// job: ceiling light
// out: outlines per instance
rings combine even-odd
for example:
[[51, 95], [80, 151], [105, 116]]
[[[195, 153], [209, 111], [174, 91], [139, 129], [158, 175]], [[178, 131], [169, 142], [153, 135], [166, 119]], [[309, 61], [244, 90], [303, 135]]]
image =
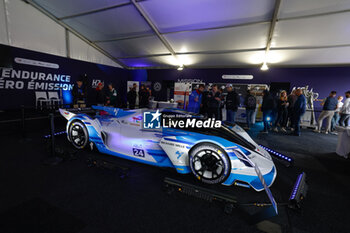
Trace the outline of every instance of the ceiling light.
[[184, 68], [184, 64], [180, 64], [178, 68], [177, 69], [177, 70], [182, 71]]
[[265, 71], [269, 69], [269, 67], [268, 67], [266, 62], [265, 61], [261, 67], [261, 70]]

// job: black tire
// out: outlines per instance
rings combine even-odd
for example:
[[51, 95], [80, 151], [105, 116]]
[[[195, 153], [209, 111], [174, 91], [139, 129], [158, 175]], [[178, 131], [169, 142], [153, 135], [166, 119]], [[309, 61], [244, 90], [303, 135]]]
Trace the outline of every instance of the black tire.
[[89, 141], [89, 135], [87, 130], [85, 126], [81, 121], [77, 120], [75, 121], [73, 121], [69, 126], [68, 132], [68, 136], [70, 140], [75, 148], [82, 149], [86, 147]]
[[204, 183], [212, 184], [216, 184], [224, 182], [231, 173], [231, 163], [229, 158], [224, 150], [220, 147], [214, 144], [210, 143], [204, 143], [197, 145], [190, 151], [189, 158], [189, 162], [192, 173], [200, 180]]

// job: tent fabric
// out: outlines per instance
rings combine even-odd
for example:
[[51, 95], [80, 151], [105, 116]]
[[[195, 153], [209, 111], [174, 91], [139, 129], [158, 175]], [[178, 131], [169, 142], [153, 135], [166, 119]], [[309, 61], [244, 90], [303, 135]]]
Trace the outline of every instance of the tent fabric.
[[[107, 65], [117, 67], [121, 67], [119, 64], [70, 32], [66, 42], [66, 33], [65, 28], [53, 20], [30, 5], [20, 0], [0, 0], [0, 43], [3, 44], [27, 49], [65, 57], [68, 56], [75, 59]], [[69, 54], [67, 54], [67, 47], [71, 48]]]
[[[76, 58], [113, 64], [117, 61], [130, 68], [138, 67], [149, 68], [159, 67], [163, 68], [184, 65], [188, 67], [227, 67], [258, 66], [265, 62], [274, 66], [342, 65], [350, 62], [350, 28], [346, 25], [350, 20], [350, 0], [282, 0], [277, 12], [276, 24], [272, 33], [272, 40], [269, 44], [269, 34], [276, 9], [276, 0], [113, 0], [33, 0], [27, 4], [20, 0], [0, 0], [0, 7], [6, 10], [0, 12], [0, 30], [6, 32], [6, 21], [8, 22], [9, 34], [4, 33], [0, 34], [0, 43], [28, 48], [64, 56], [66, 52], [65, 41], [63, 34], [64, 29], [53, 21], [43, 19], [43, 15], [30, 5], [39, 6], [51, 15], [112, 57], [104, 57], [95, 49], [84, 46], [73, 37], [72, 54]], [[270, 49], [265, 53], [268, 44]], [[8, 12], [7, 18], [4, 12]]]

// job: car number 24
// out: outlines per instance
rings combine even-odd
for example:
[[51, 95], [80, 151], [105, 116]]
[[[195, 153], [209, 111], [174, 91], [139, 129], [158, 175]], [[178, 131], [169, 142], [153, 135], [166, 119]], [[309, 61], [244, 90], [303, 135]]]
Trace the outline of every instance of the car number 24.
[[145, 154], [143, 149], [133, 148], [133, 152], [134, 156], [143, 157], [145, 157]]

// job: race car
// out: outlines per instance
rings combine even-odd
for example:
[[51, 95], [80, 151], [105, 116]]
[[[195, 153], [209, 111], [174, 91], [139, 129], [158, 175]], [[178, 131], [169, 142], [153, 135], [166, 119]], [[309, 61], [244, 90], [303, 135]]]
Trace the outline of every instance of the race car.
[[77, 148], [82, 149], [88, 146], [95, 146], [99, 152], [138, 162], [156, 166], [173, 168], [180, 174], [192, 173], [197, 179], [204, 183], [211, 184], [236, 185], [251, 188], [257, 191], [261, 191], [272, 185], [277, 175], [276, 168], [270, 154], [261, 147], [238, 125], [222, 122], [221, 127], [183, 128], [161, 127], [146, 128], [144, 124], [145, 114], [153, 114], [152, 120], [164, 114], [172, 114], [190, 116], [194, 118], [203, 118], [203, 116], [191, 114], [182, 110], [174, 109], [161, 109], [156, 112], [146, 109], [125, 110], [118, 108], [99, 106], [91, 106], [99, 114], [88, 114], [67, 109], [60, 109], [60, 113], [68, 120], [66, 129], [68, 140]]

